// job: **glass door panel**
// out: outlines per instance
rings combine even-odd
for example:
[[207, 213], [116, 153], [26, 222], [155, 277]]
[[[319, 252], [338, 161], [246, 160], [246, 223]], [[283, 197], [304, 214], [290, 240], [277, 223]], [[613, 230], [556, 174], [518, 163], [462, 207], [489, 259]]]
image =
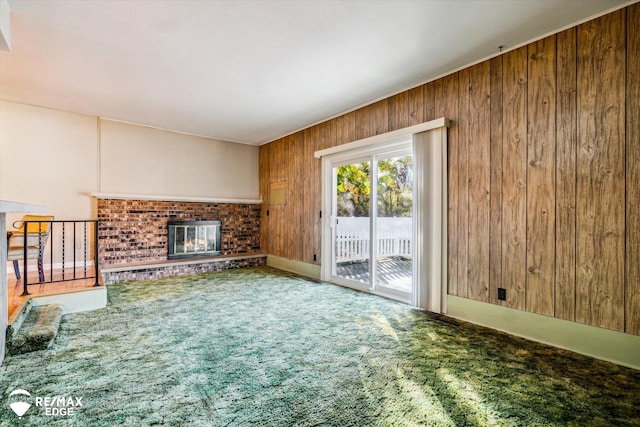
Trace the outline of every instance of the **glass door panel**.
[[413, 281], [413, 262], [412, 258], [413, 244], [413, 160], [410, 153], [399, 153], [376, 158], [376, 205], [374, 222], [376, 239], [375, 254], [375, 278], [374, 289], [396, 295], [404, 299], [411, 296]]
[[332, 245], [333, 251], [332, 280], [337, 283], [380, 294], [410, 303], [413, 290], [413, 160], [410, 148], [382, 154], [353, 159], [333, 165]]
[[349, 282], [369, 285], [371, 280], [370, 257], [371, 248], [370, 235], [370, 220], [371, 188], [370, 161], [365, 161], [334, 167], [335, 198], [334, 225], [334, 276]]

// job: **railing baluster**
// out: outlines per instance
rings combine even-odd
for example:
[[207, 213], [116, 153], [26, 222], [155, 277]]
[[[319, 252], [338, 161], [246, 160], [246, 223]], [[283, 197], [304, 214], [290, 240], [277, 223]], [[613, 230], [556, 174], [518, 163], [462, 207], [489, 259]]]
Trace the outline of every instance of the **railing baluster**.
[[76, 221], [74, 221], [73, 224], [73, 278], [75, 281], [76, 277], [76, 247], [75, 249], [76, 241]]
[[43, 261], [42, 256], [43, 258], [42, 241], [42, 223], [40, 220], [38, 223], [38, 257], [36, 262], [37, 264], [38, 278], [39, 282], [44, 282], [44, 268]]
[[84, 222], [83, 239], [83, 267], [84, 271], [83, 271], [85, 279], [87, 276], [87, 224], [88, 223]]
[[93, 222], [94, 232], [94, 269], [95, 281], [94, 286], [100, 286], [99, 281], [99, 275], [98, 248], [99, 250], [98, 243], [98, 222], [97, 220]]
[[49, 271], [50, 269], [50, 282], [53, 282], [53, 258], [54, 260], [53, 253], [53, 246], [54, 246], [53, 242], [55, 241], [54, 236], [54, 224], [52, 221], [50, 224], [50, 230], [49, 239], [52, 243], [50, 245], [50, 266]]
[[62, 279], [64, 282], [65, 278], [65, 252], [66, 248], [65, 241], [65, 222], [62, 222]]
[[22, 273], [23, 281], [23, 295], [29, 295], [28, 288], [27, 289], [28, 283], [28, 272], [27, 267], [28, 269], [27, 257], [28, 247], [27, 242], [27, 238], [28, 220], [22, 223], [24, 228], [23, 233], [23, 275]]

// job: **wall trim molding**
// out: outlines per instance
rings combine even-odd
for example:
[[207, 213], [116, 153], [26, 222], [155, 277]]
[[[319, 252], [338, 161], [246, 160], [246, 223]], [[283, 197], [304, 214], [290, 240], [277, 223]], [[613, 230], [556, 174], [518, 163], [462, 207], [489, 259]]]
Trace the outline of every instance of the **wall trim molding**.
[[510, 334], [625, 366], [636, 369], [640, 369], [640, 336], [625, 333], [515, 309], [459, 297], [448, 294], [447, 301], [448, 309], [447, 316], [494, 329]]
[[97, 199], [139, 200], [166, 201], [189, 202], [220, 203], [247, 204], [262, 204], [262, 199], [227, 198], [204, 197], [194, 196], [165, 195], [151, 194], [115, 193], [92, 192], [90, 195]]

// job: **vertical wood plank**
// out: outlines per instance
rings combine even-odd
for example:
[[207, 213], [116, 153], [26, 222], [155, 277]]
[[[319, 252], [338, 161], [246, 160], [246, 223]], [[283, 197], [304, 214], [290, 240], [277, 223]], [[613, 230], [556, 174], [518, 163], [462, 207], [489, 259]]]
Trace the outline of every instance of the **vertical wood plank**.
[[[278, 255], [278, 237], [277, 227], [278, 223], [277, 218], [278, 214], [274, 208], [270, 203], [270, 188], [267, 198], [268, 213], [267, 211], [267, 222], [268, 244], [267, 249], [269, 254]], [[278, 169], [277, 160], [278, 147], [277, 144], [278, 140], [270, 142], [268, 151], [269, 155], [268, 165], [269, 163], [269, 184], [277, 181]]]
[[377, 135], [385, 133], [389, 131], [388, 122], [388, 104], [387, 100], [382, 100], [372, 104], [372, 115], [370, 118], [370, 127], [372, 134], [370, 135]]
[[626, 41], [625, 36], [625, 10], [619, 10], [579, 26], [577, 31], [578, 41], [578, 113], [577, 226], [576, 321], [620, 331], [624, 330], [624, 314], [620, 307], [624, 307], [625, 241], [625, 66]]
[[[322, 200], [321, 195], [322, 191], [321, 182], [321, 159], [313, 158], [313, 169], [316, 179], [315, 184], [314, 211], [310, 213], [314, 220], [313, 224], [314, 228], [313, 233], [314, 239], [313, 252], [316, 258], [314, 263], [319, 265], [321, 262], [322, 220], [319, 213], [322, 209]], [[332, 120], [318, 125], [317, 138], [315, 142], [315, 151], [337, 146], [337, 120]]]
[[640, 336], [640, 24], [640, 3], [635, 3], [627, 8], [627, 92], [626, 96], [627, 104], [627, 132], [626, 137], [627, 163], [626, 168], [627, 198], [626, 212], [627, 216], [626, 255], [625, 321], [626, 325], [625, 332]]
[[[269, 227], [269, 253], [281, 257], [287, 257], [286, 248], [287, 237], [284, 227], [284, 222], [286, 213], [287, 205], [277, 205], [273, 206], [269, 206], [269, 215], [268, 219]], [[285, 139], [281, 138], [271, 143], [270, 156], [270, 182], [279, 182], [287, 179], [287, 175], [288, 159], [285, 153]]]
[[[270, 196], [268, 196], [268, 201], [267, 226], [269, 238], [268, 241], [268, 254], [278, 255], [276, 249], [278, 244], [277, 225], [277, 214], [273, 208], [269, 201]], [[270, 179], [269, 183], [277, 181], [277, 140], [270, 143], [269, 154], [269, 165], [270, 169], [269, 174]]]
[[387, 100], [382, 100], [359, 109], [355, 111], [356, 115], [356, 140], [388, 132], [388, 104]]
[[485, 302], [489, 302], [489, 283], [490, 201], [490, 145], [491, 141], [490, 124], [491, 111], [490, 96], [490, 72], [489, 61], [485, 61], [470, 68], [469, 84], [470, 88], [469, 107], [470, 118], [469, 125], [469, 145], [468, 178], [469, 186], [468, 225], [469, 233], [468, 268], [469, 272], [468, 281], [469, 298]]
[[469, 126], [470, 117], [469, 102], [469, 80], [470, 72], [469, 68], [459, 71], [458, 99], [459, 105], [458, 134], [458, 190], [459, 194], [458, 199], [458, 244], [456, 257], [458, 264], [457, 295], [464, 298], [468, 297], [468, 290], [469, 270], [468, 266], [469, 250], [469, 172], [469, 141], [470, 137]]
[[[277, 210], [278, 214], [277, 220], [278, 243], [278, 251], [281, 257], [289, 258], [288, 249], [287, 245], [288, 241], [288, 233], [286, 224], [289, 202], [287, 199], [287, 204], [279, 206]], [[289, 167], [289, 160], [287, 152], [288, 138], [282, 138], [279, 142], [278, 146], [279, 168], [278, 181], [288, 181], [290, 168]]]
[[[321, 160], [316, 158], [311, 154], [311, 167], [310, 171], [314, 177], [312, 187], [313, 202], [312, 207], [312, 211], [308, 214], [311, 218], [311, 223], [313, 228], [312, 233], [312, 263], [319, 265], [321, 261], [321, 221], [319, 217], [322, 203], [321, 194]], [[325, 122], [317, 126], [314, 152], [318, 149], [317, 147], [330, 143], [330, 123]]]
[[317, 125], [318, 129], [318, 138], [315, 144], [315, 151], [333, 147], [337, 145], [337, 119], [332, 119], [332, 120], [321, 123]]
[[388, 99], [388, 131], [391, 131], [407, 127], [409, 122], [409, 95], [407, 90], [403, 92], [395, 95]]
[[355, 140], [363, 139], [373, 135], [373, 132], [370, 125], [371, 121], [372, 111], [372, 105], [368, 105], [357, 110], [355, 110]]
[[304, 214], [303, 187], [303, 180], [300, 179], [304, 173], [303, 165], [304, 141], [302, 132], [297, 132], [289, 137], [289, 142], [288, 149], [290, 173], [289, 174], [289, 195], [288, 214], [286, 226], [288, 231], [288, 259], [303, 261], [303, 252], [302, 223]]
[[576, 67], [577, 63], [576, 40], [576, 29], [572, 28], [557, 34], [557, 93], [556, 160], [556, 268], [555, 295], [555, 317], [575, 321], [575, 300], [576, 242], [576, 180], [577, 112], [576, 108], [577, 84]]
[[277, 153], [278, 149], [277, 144], [279, 139], [271, 142], [269, 153], [269, 162], [268, 162], [270, 169], [269, 171], [270, 181], [273, 182], [277, 180], [278, 170], [278, 166], [277, 161], [278, 163]]
[[451, 119], [451, 125], [448, 131], [448, 163], [447, 167], [448, 179], [448, 211], [447, 216], [448, 226], [448, 256], [447, 260], [448, 282], [448, 294], [457, 295], [458, 270], [457, 258], [459, 234], [458, 227], [459, 184], [458, 179], [459, 158], [458, 131], [458, 73], [453, 74], [434, 81], [434, 101], [436, 116]]
[[503, 129], [502, 124], [503, 100], [503, 57], [499, 56], [490, 60], [491, 110], [490, 124], [491, 128], [490, 159], [490, 216], [489, 253], [489, 301], [498, 305], [497, 294], [497, 289], [503, 287], [502, 280], [502, 186], [503, 176], [502, 159]]
[[437, 118], [435, 110], [435, 82], [430, 82], [422, 86], [425, 88], [423, 90], [424, 118], [423, 122], [433, 120]]
[[289, 154], [291, 147], [291, 135], [281, 138], [280, 151], [279, 155], [280, 159], [280, 179], [287, 182], [287, 204], [281, 207], [278, 228], [281, 235], [280, 244], [280, 250], [281, 256], [290, 259], [292, 250], [289, 244], [290, 234], [289, 224], [290, 224], [292, 212], [291, 206], [293, 201], [290, 196], [291, 195], [291, 191], [289, 179], [292, 169], [291, 158]]
[[522, 310], [525, 310], [526, 254], [526, 136], [527, 129], [526, 124], [527, 112], [526, 108], [527, 72], [527, 46], [505, 53], [503, 60], [503, 163], [502, 236], [502, 283], [506, 291], [506, 301], [500, 301], [501, 305]]
[[270, 167], [269, 163], [270, 155], [269, 151], [271, 144], [266, 144], [259, 147], [259, 178], [260, 192], [262, 200], [261, 210], [260, 239], [260, 243], [261, 251], [268, 253], [268, 239], [269, 235], [267, 211], [269, 207], [269, 202], [268, 197], [269, 193], [270, 171]]
[[303, 203], [304, 207], [302, 236], [303, 234], [303, 261], [309, 263], [314, 263], [313, 257], [315, 249], [315, 243], [314, 239], [315, 231], [314, 221], [315, 199], [319, 196], [316, 192], [317, 182], [318, 179], [315, 174], [315, 163], [316, 159], [314, 158], [315, 142], [317, 139], [317, 127], [313, 127], [304, 130], [303, 139], [303, 147], [304, 157], [303, 166], [304, 170], [303, 179]]
[[344, 144], [356, 140], [356, 112], [351, 112], [336, 118], [336, 133], [337, 145]]
[[527, 103], [528, 126], [527, 141], [527, 256], [526, 309], [532, 312], [550, 316], [554, 316], [555, 264], [555, 174], [556, 62], [556, 36], [554, 35], [528, 45], [528, 80]]
[[419, 86], [408, 91], [409, 120], [408, 125], [410, 126], [422, 123], [424, 122], [424, 120], [423, 86]]

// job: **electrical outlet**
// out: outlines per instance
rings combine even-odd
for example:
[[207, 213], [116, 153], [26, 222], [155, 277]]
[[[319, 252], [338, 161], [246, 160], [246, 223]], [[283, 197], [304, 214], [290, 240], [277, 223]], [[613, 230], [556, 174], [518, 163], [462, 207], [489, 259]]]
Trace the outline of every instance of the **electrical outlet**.
[[498, 288], [498, 300], [506, 300], [506, 289], [504, 288]]

